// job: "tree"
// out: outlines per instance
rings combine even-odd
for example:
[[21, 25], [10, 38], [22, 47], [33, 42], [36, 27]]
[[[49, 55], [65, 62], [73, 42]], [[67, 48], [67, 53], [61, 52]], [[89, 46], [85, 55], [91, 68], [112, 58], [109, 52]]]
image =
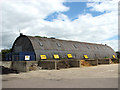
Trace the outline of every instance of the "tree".
[[43, 38], [48, 38], [45, 36], [41, 37], [43, 36], [36, 36], [34, 37]]
[[120, 52], [115, 52], [117, 53], [117, 57], [120, 58]]
[[5, 49], [1, 50], [2, 58], [2, 60], [6, 60], [5, 59], [6, 54], [11, 52], [12, 49], [11, 48], [9, 49]]

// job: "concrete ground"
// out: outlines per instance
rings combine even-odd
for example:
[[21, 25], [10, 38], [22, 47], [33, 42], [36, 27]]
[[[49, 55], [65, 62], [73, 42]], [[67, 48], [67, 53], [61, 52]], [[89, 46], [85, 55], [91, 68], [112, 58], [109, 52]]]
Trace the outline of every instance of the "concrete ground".
[[43, 70], [33, 71], [26, 73], [14, 74], [2, 75], [2, 87], [5, 88], [118, 88], [118, 64], [111, 64], [109, 65], [103, 65], [88, 67], [77, 68], [73, 68], [57, 70]]

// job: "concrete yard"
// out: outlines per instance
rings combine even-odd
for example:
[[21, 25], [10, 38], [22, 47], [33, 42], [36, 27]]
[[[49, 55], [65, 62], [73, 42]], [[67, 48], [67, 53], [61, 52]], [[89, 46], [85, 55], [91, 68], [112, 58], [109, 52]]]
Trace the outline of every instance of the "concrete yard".
[[110, 64], [108, 65], [102, 65], [89, 67], [73, 68], [66, 69], [54, 70], [43, 70], [31, 71], [26, 73], [14, 74], [2, 75], [2, 87], [5, 88], [118, 88], [118, 64]]

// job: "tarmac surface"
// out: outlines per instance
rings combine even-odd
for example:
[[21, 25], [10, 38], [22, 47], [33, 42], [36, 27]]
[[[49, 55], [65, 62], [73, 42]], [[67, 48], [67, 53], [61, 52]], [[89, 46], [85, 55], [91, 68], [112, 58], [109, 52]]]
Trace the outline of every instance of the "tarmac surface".
[[89, 67], [75, 68], [64, 69], [56, 70], [43, 70], [31, 71], [26, 73], [14, 74], [1, 75], [2, 77], [2, 88], [118, 88], [118, 64], [111, 64], [109, 65], [101, 65]]

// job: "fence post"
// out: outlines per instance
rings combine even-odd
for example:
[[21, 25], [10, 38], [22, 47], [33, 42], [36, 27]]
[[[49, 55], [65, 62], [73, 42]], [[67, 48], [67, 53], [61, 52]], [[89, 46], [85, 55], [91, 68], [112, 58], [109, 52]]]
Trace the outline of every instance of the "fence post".
[[79, 67], [81, 67], [81, 60], [77, 60], [79, 61]]
[[55, 70], [57, 70], [57, 63], [55, 59]]

